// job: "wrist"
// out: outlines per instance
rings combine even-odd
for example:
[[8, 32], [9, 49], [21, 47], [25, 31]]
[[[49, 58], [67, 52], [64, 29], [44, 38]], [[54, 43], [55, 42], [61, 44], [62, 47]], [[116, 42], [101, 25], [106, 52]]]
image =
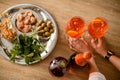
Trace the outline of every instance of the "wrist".
[[89, 67], [89, 73], [95, 72], [99, 72], [99, 70], [93, 57], [89, 60], [89, 65], [90, 69]]
[[99, 54], [103, 57], [105, 57], [107, 53], [107, 50], [102, 50], [104, 51], [100, 51]]
[[113, 52], [109, 51], [107, 51], [107, 53], [104, 58], [107, 60], [111, 60], [109, 59], [115, 54]]

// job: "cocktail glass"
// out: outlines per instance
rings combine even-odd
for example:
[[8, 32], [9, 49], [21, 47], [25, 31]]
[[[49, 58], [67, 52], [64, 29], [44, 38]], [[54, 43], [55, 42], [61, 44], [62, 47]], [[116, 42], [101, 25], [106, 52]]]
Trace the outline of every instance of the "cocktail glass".
[[88, 31], [91, 36], [96, 39], [103, 37], [108, 29], [108, 25], [105, 19], [101, 18], [102, 17], [98, 17], [96, 18], [90, 22], [90, 24], [88, 26]]
[[82, 18], [78, 17], [74, 17], [67, 23], [66, 30], [67, 35], [73, 38], [80, 38], [84, 31], [84, 28], [85, 24]]

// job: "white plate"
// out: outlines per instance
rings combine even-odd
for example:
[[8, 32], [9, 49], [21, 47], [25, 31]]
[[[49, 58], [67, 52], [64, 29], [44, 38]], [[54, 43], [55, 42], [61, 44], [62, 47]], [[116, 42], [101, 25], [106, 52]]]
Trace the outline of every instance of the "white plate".
[[[14, 24], [15, 19], [14, 21], [14, 19], [17, 13], [21, 11], [21, 10], [25, 11], [23, 10], [31, 10], [33, 13], [34, 14], [37, 16], [38, 20], [41, 19], [47, 21], [49, 20], [53, 22], [52, 23], [54, 29], [54, 33], [51, 34], [50, 39], [46, 42], [46, 46], [45, 49], [47, 50], [47, 54], [46, 52], [42, 52], [41, 55], [42, 60], [43, 60], [51, 53], [55, 46], [57, 41], [58, 35], [58, 31], [56, 23], [54, 19], [50, 14], [51, 13], [49, 13], [43, 8], [39, 6], [32, 4], [19, 4], [14, 6], [13, 6], [9, 8], [2, 13], [3, 14], [7, 12], [8, 13], [12, 16], [13, 26]], [[8, 49], [9, 51], [12, 47], [11, 48], [12, 44], [8, 41], [3, 38], [1, 38], [2, 42]], [[6, 59], [10, 60], [9, 56], [7, 56], [7, 55], [1, 46], [0, 47], [0, 54], [4, 56]], [[20, 64], [26, 65], [25, 60], [24, 62], [24, 58], [23, 60], [16, 60], [15, 63]], [[32, 64], [37, 62], [39, 61], [35, 61], [33, 62], [29, 63]], [[21, 32], [16, 29], [18, 34], [19, 33]]]

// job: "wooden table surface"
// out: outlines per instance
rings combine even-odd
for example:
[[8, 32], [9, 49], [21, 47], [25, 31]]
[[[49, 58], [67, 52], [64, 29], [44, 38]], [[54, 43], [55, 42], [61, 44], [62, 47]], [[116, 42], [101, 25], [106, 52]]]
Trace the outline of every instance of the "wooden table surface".
[[[108, 49], [114, 51], [116, 55], [120, 57], [120, 0], [0, 0], [0, 12], [2, 12], [6, 9], [14, 5], [22, 3], [29, 3], [36, 4], [44, 8], [50, 13], [51, 13], [57, 23], [59, 32], [58, 35], [58, 40], [56, 46], [50, 55], [43, 61], [32, 65], [26, 66], [19, 65], [12, 63], [4, 58], [4, 57], [0, 55], [0, 80], [88, 80], [88, 71], [86, 70], [80, 70], [76, 69], [72, 70], [63, 77], [55, 77], [51, 75], [48, 68], [49, 66], [50, 61], [55, 57], [60, 56], [62, 56], [68, 59], [73, 52], [69, 47], [66, 39], [65, 38], [65, 27], [68, 20], [74, 16], [80, 16], [84, 19], [87, 28], [87, 26], [90, 20], [94, 19], [96, 17], [101, 16], [99, 17], [104, 17], [107, 21], [109, 25], [109, 29], [105, 36], [106, 40], [108, 44]], [[120, 73], [112, 64], [96, 54], [95, 57], [96, 62], [100, 70], [105, 76], [107, 79], [108, 80], [120, 80]]]

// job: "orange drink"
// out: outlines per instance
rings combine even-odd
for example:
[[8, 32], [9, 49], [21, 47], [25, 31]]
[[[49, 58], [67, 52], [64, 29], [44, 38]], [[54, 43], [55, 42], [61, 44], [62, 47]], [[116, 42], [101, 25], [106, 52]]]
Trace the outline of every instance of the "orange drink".
[[98, 38], [103, 37], [106, 32], [108, 28], [108, 24], [107, 23], [103, 18], [98, 17], [96, 18], [92, 21], [90, 23], [88, 26], [88, 31], [91, 36], [95, 38]]
[[68, 23], [66, 29], [67, 36], [68, 35], [71, 37], [76, 38], [80, 38], [83, 32], [84, 32], [84, 28], [85, 24], [83, 20], [81, 18], [77, 17], [73, 17]]

